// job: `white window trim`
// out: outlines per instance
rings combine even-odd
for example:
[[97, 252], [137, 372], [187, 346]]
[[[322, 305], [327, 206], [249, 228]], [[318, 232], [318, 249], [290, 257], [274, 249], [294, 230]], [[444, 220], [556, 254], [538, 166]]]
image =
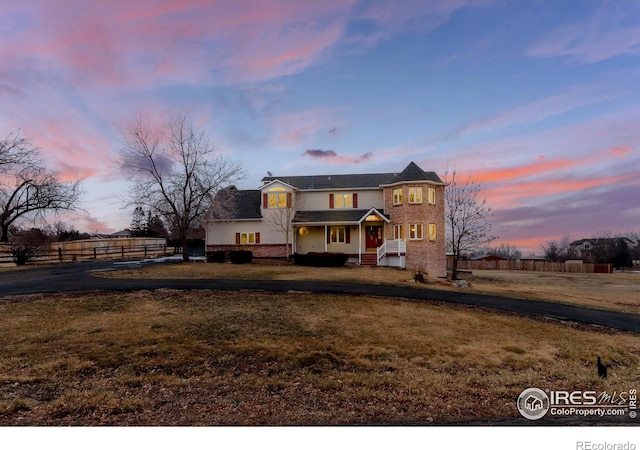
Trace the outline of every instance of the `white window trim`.
[[435, 188], [429, 187], [427, 188], [428, 204], [435, 205], [436, 203], [436, 192]]
[[[411, 223], [413, 224], [409, 224], [409, 240], [416, 241], [420, 240], [424, 240], [424, 233], [423, 224], [421, 223]], [[416, 237], [412, 237], [412, 227], [415, 227], [416, 235]]]
[[[437, 238], [437, 228], [435, 223], [429, 223], [428, 228], [428, 239], [432, 241], [435, 241]], [[432, 234], [432, 230], [433, 228], [433, 232]]]
[[[346, 244], [346, 226], [332, 226], [329, 231], [330, 235], [330, 244]], [[342, 237], [342, 240], [339, 238]]]
[[254, 232], [240, 232], [240, 245], [255, 245], [256, 243], [256, 233]]
[[[333, 202], [334, 209], [353, 209], [353, 193], [334, 193], [334, 198]], [[349, 204], [347, 207], [347, 202]]]
[[[396, 188], [392, 190], [392, 199], [393, 205], [402, 205], [403, 203], [403, 197], [404, 193], [403, 192], [403, 188]], [[399, 195], [395, 195], [397, 191], [399, 191]], [[399, 201], [397, 201], [397, 198], [399, 198]]]
[[[423, 194], [421, 186], [412, 186], [408, 188], [408, 194], [409, 204], [421, 204], [423, 203], [423, 199], [422, 194]], [[418, 192], [420, 193], [420, 197], [419, 201], [417, 200], [416, 199]], [[412, 190], [413, 192], [413, 196], [414, 200], [412, 202]]]
[[402, 224], [395, 224], [394, 227], [393, 231], [394, 233], [394, 239], [404, 239], [404, 225]]

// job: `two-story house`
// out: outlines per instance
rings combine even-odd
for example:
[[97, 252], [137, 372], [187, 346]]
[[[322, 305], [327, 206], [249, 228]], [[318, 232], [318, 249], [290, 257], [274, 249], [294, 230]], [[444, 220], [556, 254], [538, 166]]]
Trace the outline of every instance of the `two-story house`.
[[211, 216], [206, 225], [206, 251], [241, 249], [250, 249], [256, 257], [285, 257], [291, 253], [338, 252], [348, 254], [350, 262], [366, 265], [383, 265], [423, 270], [433, 276], [446, 276], [444, 202], [445, 184], [435, 172], [426, 172], [412, 161], [402, 172], [340, 175], [286, 176], [269, 176], [262, 179], [262, 186], [255, 190], [238, 190], [232, 187], [220, 191], [214, 203]]

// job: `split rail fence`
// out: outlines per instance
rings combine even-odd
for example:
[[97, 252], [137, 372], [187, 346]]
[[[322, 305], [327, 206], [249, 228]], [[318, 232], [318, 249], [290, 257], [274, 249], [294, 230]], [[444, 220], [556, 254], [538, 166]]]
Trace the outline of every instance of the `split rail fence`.
[[[37, 256], [33, 258], [33, 262], [73, 261], [84, 259], [113, 258], [142, 257], [149, 257], [167, 253], [167, 241], [163, 238], [115, 238], [113, 239], [95, 239], [48, 243], [37, 249]], [[13, 259], [8, 244], [0, 244], [0, 263], [12, 263]]]
[[[511, 270], [534, 271], [556, 272], [579, 273], [613, 273], [613, 264], [573, 263], [563, 263], [543, 261], [526, 260], [512, 261], [503, 260], [497, 261], [487, 261], [481, 260], [477, 261], [467, 260], [458, 260], [458, 270]], [[448, 265], [449, 272], [452, 269], [450, 261]]]

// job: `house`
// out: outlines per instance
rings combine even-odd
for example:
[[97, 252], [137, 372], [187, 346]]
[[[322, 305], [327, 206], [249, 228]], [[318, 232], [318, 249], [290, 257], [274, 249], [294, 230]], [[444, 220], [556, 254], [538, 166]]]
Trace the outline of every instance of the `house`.
[[444, 202], [445, 184], [435, 172], [426, 172], [412, 161], [402, 172], [339, 175], [269, 176], [262, 179], [262, 185], [256, 190], [239, 190], [232, 186], [220, 191], [214, 200], [206, 226], [206, 251], [242, 249], [250, 249], [256, 257], [285, 257], [292, 253], [337, 252], [348, 254], [350, 262], [365, 265], [381, 265], [423, 270], [433, 276], [446, 276]]
[[636, 242], [626, 237], [617, 237], [615, 238], [596, 238], [582, 239], [574, 241], [569, 244], [570, 248], [570, 254], [578, 259], [585, 261], [591, 261], [601, 259], [610, 254], [612, 250], [622, 243], [629, 249], [632, 249], [636, 247]]

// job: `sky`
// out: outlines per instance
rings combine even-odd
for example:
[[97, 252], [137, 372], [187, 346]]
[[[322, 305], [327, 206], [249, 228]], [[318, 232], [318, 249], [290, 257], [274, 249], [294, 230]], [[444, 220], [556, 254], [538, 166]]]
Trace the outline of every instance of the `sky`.
[[133, 209], [123, 207], [129, 184], [117, 161], [126, 139], [126, 123], [138, 118], [154, 122], [173, 114], [185, 114], [213, 140], [220, 154], [242, 165], [248, 174], [236, 186], [254, 190], [269, 170], [275, 175], [345, 174], [401, 171], [411, 161], [442, 176], [455, 171], [460, 180], [472, 176], [492, 209], [494, 243], [518, 246], [524, 254], [541, 253], [540, 244], [569, 235], [573, 240], [607, 232], [640, 231], [640, 1], [546, 0], [299, 1], [91, 0], [0, 1], [0, 137], [19, 130], [36, 144], [63, 180], [83, 179], [82, 212], [60, 216], [80, 232], [114, 232], [129, 226]]

